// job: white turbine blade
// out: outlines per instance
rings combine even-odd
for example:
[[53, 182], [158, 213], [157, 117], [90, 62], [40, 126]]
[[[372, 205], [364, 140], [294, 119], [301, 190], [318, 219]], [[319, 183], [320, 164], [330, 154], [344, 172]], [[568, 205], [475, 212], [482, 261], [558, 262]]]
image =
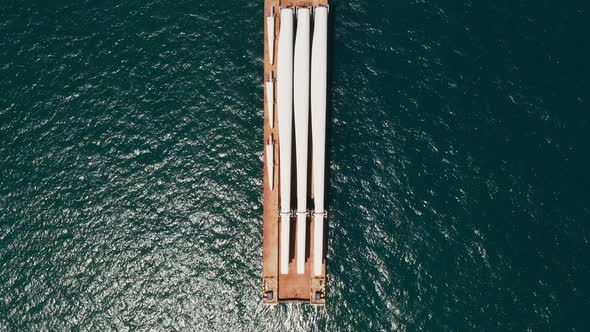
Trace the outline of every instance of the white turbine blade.
[[269, 124], [271, 129], [274, 128], [274, 81], [271, 79], [266, 82], [267, 109], [269, 113]]
[[267, 22], [267, 28], [268, 48], [270, 64], [274, 64], [274, 52], [275, 28], [275, 24], [274, 9], [271, 9], [271, 14], [266, 18]]
[[288, 274], [289, 250], [290, 213], [291, 175], [292, 132], [293, 102], [293, 8], [281, 9], [280, 32], [278, 46], [277, 81], [277, 99], [279, 146], [280, 178], [280, 208], [281, 216], [280, 249], [280, 274]]
[[290, 214], [282, 214], [280, 220], [280, 235], [281, 233], [280, 242], [280, 274], [288, 274], [289, 254], [289, 241], [290, 219], [291, 218]]
[[322, 274], [323, 243], [324, 219], [324, 215], [318, 215], [314, 217], [314, 249], [313, 272], [313, 276], [321, 276]]
[[318, 214], [314, 219], [313, 274], [317, 276], [322, 274], [323, 233], [324, 193], [325, 155], [326, 102], [327, 60], [327, 31], [328, 7], [316, 7], [314, 15], [314, 31], [312, 45], [311, 76], [311, 117], [313, 153], [313, 169], [315, 213]]
[[306, 231], [307, 213], [301, 212], [297, 214], [297, 229], [296, 236], [297, 234], [296, 243], [297, 245], [296, 250], [297, 261], [296, 259], [297, 273], [300, 274], [304, 274], [305, 270], [305, 257]]
[[272, 192], [274, 189], [274, 143], [271, 135], [271, 137], [269, 141], [266, 146], [267, 164], [267, 171], [269, 182], [269, 186]]
[[307, 178], [308, 132], [309, 110], [310, 68], [310, 8], [299, 8], [297, 11], [297, 28], [295, 44], [294, 67], [293, 82], [294, 80], [294, 107], [296, 150], [297, 182], [297, 232], [296, 251], [297, 273], [303, 274], [305, 270], [305, 244], [306, 222]]

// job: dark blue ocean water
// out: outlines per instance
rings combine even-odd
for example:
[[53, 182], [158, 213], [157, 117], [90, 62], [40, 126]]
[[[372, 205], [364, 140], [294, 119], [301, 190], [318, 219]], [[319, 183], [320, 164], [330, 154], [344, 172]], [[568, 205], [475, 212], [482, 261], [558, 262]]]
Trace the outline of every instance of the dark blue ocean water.
[[14, 1], [0, 3], [0, 331], [587, 331], [590, 324], [590, 174], [589, 4], [581, 1], [452, 1], [332, 0], [330, 38], [328, 186], [329, 230], [327, 306], [319, 308], [301, 305], [266, 307], [261, 304], [263, 44], [263, 0], [189, 1]]

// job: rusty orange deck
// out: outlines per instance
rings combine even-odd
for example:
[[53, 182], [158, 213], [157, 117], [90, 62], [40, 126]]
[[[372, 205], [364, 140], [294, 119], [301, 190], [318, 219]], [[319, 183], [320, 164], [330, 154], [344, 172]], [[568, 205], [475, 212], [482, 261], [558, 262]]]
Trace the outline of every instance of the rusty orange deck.
[[[274, 142], [274, 191], [269, 190], [269, 175], [267, 171], [267, 158], [265, 150], [263, 170], [264, 168], [263, 227], [263, 302], [267, 304], [275, 304], [281, 302], [303, 302], [315, 304], [325, 304], [325, 280], [326, 270], [324, 253], [322, 259], [322, 276], [312, 277], [313, 248], [314, 224], [313, 216], [308, 219], [308, 233], [306, 237], [307, 246], [306, 253], [305, 274], [296, 274], [295, 240], [295, 226], [294, 218], [291, 219], [291, 230], [289, 274], [279, 274], [279, 199], [280, 191], [278, 154], [279, 142], [276, 108], [276, 97], [273, 109], [275, 113], [274, 120], [274, 128], [270, 128], [267, 104], [266, 88], [264, 97], [264, 144], [273, 136]], [[276, 71], [278, 40], [280, 25], [280, 18], [279, 9], [286, 7], [296, 7], [328, 6], [328, 0], [265, 0], [264, 17], [264, 83], [271, 77], [276, 78]], [[274, 8], [275, 20], [274, 64], [270, 65], [269, 50], [267, 39], [266, 17], [270, 15], [272, 7]], [[320, 291], [322, 295], [320, 299], [316, 299], [315, 293]], [[271, 291], [273, 295], [271, 299], [266, 296]], [[313, 190], [308, 190], [310, 197]], [[324, 241], [324, 246], [327, 246], [327, 241]]]

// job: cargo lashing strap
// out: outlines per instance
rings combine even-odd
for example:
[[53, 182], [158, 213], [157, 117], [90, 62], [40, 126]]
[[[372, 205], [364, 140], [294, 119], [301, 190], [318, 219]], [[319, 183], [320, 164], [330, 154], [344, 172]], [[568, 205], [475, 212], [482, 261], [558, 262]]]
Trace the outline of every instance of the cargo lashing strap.
[[317, 216], [319, 217], [328, 218], [328, 213], [325, 209], [323, 212], [312, 212], [312, 214], [315, 218]]
[[295, 216], [293, 215], [293, 211], [284, 212], [280, 212], [279, 210], [279, 216], [283, 216], [286, 215], [290, 217], [291, 217]]
[[325, 209], [323, 212], [316, 212], [309, 210], [303, 211], [299, 211], [293, 210], [291, 211], [285, 212], [281, 212], [279, 211], [278, 215], [280, 216], [287, 215], [290, 217], [295, 217], [293, 216], [304, 214], [308, 217], [312, 216], [316, 216], [326, 218], [328, 217], [328, 213]]
[[293, 210], [292, 212], [293, 214], [298, 216], [301, 215], [306, 215], [304, 216], [309, 217], [311, 215], [311, 211], [309, 210], [303, 211], [299, 211]]

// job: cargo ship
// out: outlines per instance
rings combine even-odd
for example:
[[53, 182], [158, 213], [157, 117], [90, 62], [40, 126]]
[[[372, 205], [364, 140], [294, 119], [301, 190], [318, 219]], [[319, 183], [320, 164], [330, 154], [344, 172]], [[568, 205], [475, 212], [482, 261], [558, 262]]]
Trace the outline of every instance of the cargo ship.
[[326, 282], [327, 210], [325, 204], [326, 97], [329, 0], [265, 0], [264, 14], [264, 125], [263, 270], [263, 304], [274, 304], [289, 302], [299, 302], [323, 305], [326, 300]]

